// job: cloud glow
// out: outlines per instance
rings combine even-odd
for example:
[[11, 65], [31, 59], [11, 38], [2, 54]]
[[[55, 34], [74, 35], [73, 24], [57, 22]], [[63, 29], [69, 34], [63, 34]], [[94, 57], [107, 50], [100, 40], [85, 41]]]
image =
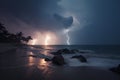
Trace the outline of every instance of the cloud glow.
[[49, 45], [50, 44], [51, 36], [50, 37], [48, 33], [45, 38], [45, 45]]
[[51, 32], [37, 32], [37, 31], [33, 34], [32, 38], [33, 36], [33, 40], [32, 40], [27, 44], [34, 45], [57, 45], [59, 43], [58, 38], [55, 33]]

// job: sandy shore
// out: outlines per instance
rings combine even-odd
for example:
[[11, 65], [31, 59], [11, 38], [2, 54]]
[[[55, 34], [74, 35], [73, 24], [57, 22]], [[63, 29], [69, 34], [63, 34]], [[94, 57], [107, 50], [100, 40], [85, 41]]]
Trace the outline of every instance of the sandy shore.
[[7, 69], [3, 69], [1, 70], [0, 68], [0, 75], [1, 80], [120, 80], [120, 76], [117, 74], [112, 73], [111, 71], [99, 69], [100, 68], [88, 67], [66, 67], [62, 68], [64, 67], [49, 68], [49, 71], [46, 70], [48, 69], [41, 69], [36, 66], [32, 66], [30, 67], [26, 67]]
[[15, 49], [17, 48], [13, 45], [9, 43], [0, 43], [0, 53], [2, 53], [6, 51]]
[[0, 55], [0, 80], [120, 80], [120, 75], [117, 74], [110, 71], [109, 70], [96, 67], [86, 67], [88, 66], [81, 67], [77, 67], [61, 66], [50, 66], [46, 64], [47, 63], [43, 61], [42, 62], [40, 58], [36, 58], [26, 57], [27, 53], [23, 50], [21, 49], [19, 49], [13, 52], [13, 51], [6, 52], [10, 54]]

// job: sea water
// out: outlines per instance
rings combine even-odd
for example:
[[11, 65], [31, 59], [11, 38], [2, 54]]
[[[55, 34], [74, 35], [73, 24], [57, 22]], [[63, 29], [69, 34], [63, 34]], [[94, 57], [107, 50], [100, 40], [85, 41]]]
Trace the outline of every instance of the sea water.
[[[70, 46], [66, 45], [56, 45], [42, 46], [37, 45], [30, 47], [30, 52], [31, 50], [32, 54], [37, 56], [41, 58], [51, 58], [55, 55], [53, 55], [49, 53], [54, 52], [60, 49], [62, 49], [66, 48], [71, 50], [73, 49], [77, 49], [85, 52], [86, 53], [82, 53], [68, 54], [62, 54], [64, 58], [66, 63], [68, 63], [64, 66], [76, 67], [81, 66], [92, 66], [105, 68], [109, 68], [117, 66], [119, 63], [120, 65], [120, 46], [118, 45], [68, 45]], [[83, 63], [81, 62], [77, 59], [72, 59], [71, 57], [75, 55], [81, 55], [85, 56], [86, 60], [87, 58], [87, 63]], [[49, 66], [54, 66], [51, 64], [53, 63], [49, 64]]]

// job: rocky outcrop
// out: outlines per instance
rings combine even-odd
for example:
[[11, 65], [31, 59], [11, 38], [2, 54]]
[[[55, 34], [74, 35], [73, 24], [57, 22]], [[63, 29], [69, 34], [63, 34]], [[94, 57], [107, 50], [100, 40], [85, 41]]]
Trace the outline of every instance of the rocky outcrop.
[[81, 61], [82, 62], [87, 62], [87, 60], [84, 56], [80, 55], [76, 55], [70, 58], [75, 58]]
[[52, 59], [52, 63], [58, 65], [64, 65], [65, 63], [64, 59], [62, 55], [55, 55]]
[[116, 67], [110, 68], [111, 71], [115, 72], [120, 74], [120, 64]]
[[50, 53], [54, 55], [66, 54], [70, 54], [79, 53], [79, 50], [75, 49], [70, 50], [66, 48], [65, 49], [61, 49], [55, 52]]
[[57, 51], [58, 53], [67, 54], [71, 53], [71, 51], [69, 49], [65, 48], [66, 49], [61, 49]]
[[63, 48], [65, 49], [60, 49], [55, 52], [50, 53], [54, 55], [67, 54], [73, 54], [78, 53], [82, 54], [87, 53], [94, 53], [94, 51], [88, 50], [83, 50], [75, 49], [71, 49]]
[[73, 49], [72, 48], [71, 53], [79, 53], [79, 50], [77, 49]]

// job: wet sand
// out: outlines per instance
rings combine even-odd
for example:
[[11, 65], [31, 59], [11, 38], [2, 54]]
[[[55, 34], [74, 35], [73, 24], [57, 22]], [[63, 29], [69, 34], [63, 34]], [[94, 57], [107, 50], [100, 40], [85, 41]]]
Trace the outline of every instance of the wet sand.
[[72, 67], [63, 67], [65, 68], [61, 67], [52, 68], [48, 69], [52, 71], [47, 71], [44, 69], [45, 70], [40, 69], [36, 66], [33, 66], [29, 67], [24, 67], [8, 69], [0, 69], [0, 76], [1, 80], [120, 80], [120, 76], [119, 75], [106, 70], [98, 69], [100, 68], [88, 67], [76, 67], [78, 68]]
[[0, 80], [120, 80], [120, 75], [119, 75], [108, 70], [96, 67], [86, 67], [88, 66], [81, 67], [77, 67], [61, 66], [54, 66], [56, 65], [50, 66], [46, 63], [48, 62], [44, 62], [43, 59], [37, 58], [26, 57], [27, 55], [26, 51], [21, 49], [16, 49], [18, 50], [14, 50], [3, 53], [5, 54], [0, 55]]
[[9, 43], [10, 44], [6, 43], [7, 44], [3, 43], [0, 43], [0, 53], [7, 52], [5, 51], [11, 50], [16, 48], [17, 47], [13, 45]]

